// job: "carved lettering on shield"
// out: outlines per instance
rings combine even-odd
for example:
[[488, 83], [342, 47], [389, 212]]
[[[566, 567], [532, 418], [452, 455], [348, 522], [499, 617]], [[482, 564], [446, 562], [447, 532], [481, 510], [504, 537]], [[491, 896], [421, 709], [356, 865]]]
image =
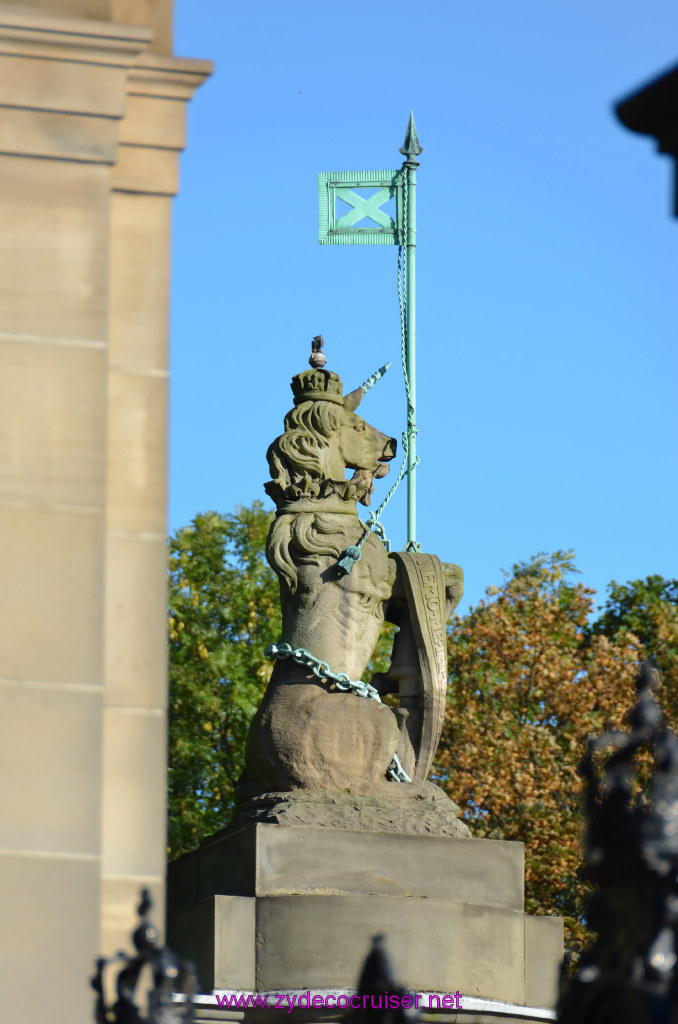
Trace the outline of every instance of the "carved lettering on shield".
[[[440, 592], [440, 579], [431, 556], [420, 556], [414, 562], [420, 579], [422, 596], [427, 610], [426, 622], [430, 639], [434, 649], [438, 671], [446, 678], [447, 672], [447, 659], [445, 623], [442, 616], [442, 609], [445, 605], [445, 595]], [[426, 560], [428, 565], [423, 564]]]

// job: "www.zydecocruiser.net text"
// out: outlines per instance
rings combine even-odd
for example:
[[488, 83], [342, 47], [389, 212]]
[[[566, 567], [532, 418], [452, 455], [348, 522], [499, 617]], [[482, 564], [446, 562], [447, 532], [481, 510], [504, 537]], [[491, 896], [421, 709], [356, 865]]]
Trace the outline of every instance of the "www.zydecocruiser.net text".
[[[270, 1009], [284, 1009], [290, 1014], [296, 1009], [316, 1008], [363, 1009], [462, 1009], [460, 991], [450, 994], [430, 993], [425, 997], [420, 994], [396, 994], [385, 991], [379, 994], [365, 995], [340, 993], [312, 994], [308, 992], [279, 994], [271, 993], [234, 993], [214, 994], [219, 1009], [243, 1009], [247, 1008]], [[425, 999], [424, 1007], [421, 1003]]]

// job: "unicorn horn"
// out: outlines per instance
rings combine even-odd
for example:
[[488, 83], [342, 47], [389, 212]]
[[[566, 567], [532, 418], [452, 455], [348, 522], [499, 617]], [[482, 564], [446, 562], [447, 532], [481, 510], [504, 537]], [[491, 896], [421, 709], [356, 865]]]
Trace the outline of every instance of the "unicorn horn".
[[344, 407], [354, 412], [362, 400], [365, 394], [387, 371], [391, 364], [390, 361], [373, 373], [360, 387], [349, 393], [344, 398]]

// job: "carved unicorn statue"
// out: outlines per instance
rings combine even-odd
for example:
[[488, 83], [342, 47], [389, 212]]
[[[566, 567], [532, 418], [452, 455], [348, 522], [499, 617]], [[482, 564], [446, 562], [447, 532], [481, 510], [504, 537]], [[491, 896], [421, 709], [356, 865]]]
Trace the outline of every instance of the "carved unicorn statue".
[[[277, 659], [265, 696], [253, 720], [248, 737], [244, 783], [249, 794], [305, 790], [377, 794], [404, 790], [440, 790], [425, 781], [440, 736], [447, 680], [446, 621], [463, 594], [463, 572], [456, 566], [444, 565], [432, 554], [387, 553], [382, 542], [357, 516], [356, 503], [369, 504], [375, 481], [385, 476], [396, 451], [396, 442], [355, 414], [370, 382], [344, 396], [340, 376], [326, 369], [319, 339], [315, 339], [310, 369], [292, 378], [294, 408], [285, 416], [284, 433], [273, 442], [267, 453], [271, 479], [264, 487], [278, 509], [267, 540], [267, 559], [280, 578], [283, 624], [281, 642], [272, 648]], [[368, 686], [359, 682], [374, 651], [385, 617], [399, 626], [389, 673], [376, 675]], [[399, 693], [399, 707], [393, 709], [379, 700], [386, 693]], [[459, 835], [467, 831], [459, 821]]]

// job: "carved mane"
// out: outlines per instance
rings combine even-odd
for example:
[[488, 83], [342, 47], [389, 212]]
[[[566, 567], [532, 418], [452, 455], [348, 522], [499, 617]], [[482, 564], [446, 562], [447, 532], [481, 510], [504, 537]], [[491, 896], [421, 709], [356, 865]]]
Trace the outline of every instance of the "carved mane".
[[319, 560], [328, 555], [333, 561], [338, 559], [350, 544], [356, 544], [364, 538], [366, 555], [354, 569], [354, 591], [365, 608], [369, 608], [371, 614], [383, 620], [383, 603], [390, 595], [395, 576], [395, 564], [386, 557], [381, 544], [373, 534], [365, 535], [365, 528], [357, 516], [341, 515], [319, 512], [301, 512], [303, 513], [279, 515], [272, 523], [266, 545], [266, 558], [279, 577], [283, 599], [294, 596], [299, 586], [299, 566], [306, 564], [320, 565]]
[[351, 502], [359, 501], [369, 490], [372, 481], [359, 473], [351, 480], [333, 480], [327, 477], [327, 464], [331, 446], [338, 442], [338, 435], [345, 422], [345, 412], [341, 406], [333, 402], [316, 400], [302, 403], [289, 412], [284, 420], [285, 431], [269, 447], [266, 455], [272, 480], [264, 484], [265, 491], [278, 507], [303, 498], [322, 499], [335, 495], [342, 501]]

